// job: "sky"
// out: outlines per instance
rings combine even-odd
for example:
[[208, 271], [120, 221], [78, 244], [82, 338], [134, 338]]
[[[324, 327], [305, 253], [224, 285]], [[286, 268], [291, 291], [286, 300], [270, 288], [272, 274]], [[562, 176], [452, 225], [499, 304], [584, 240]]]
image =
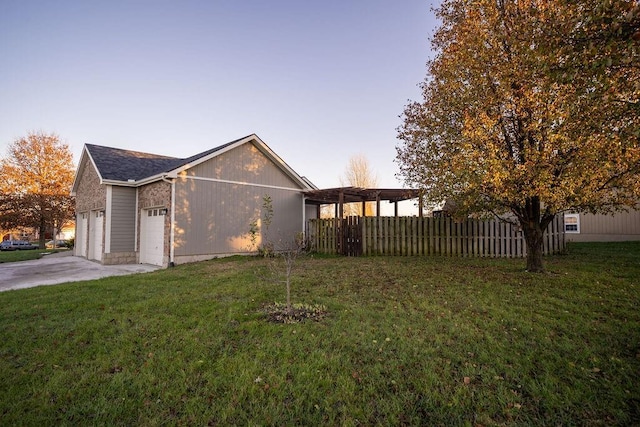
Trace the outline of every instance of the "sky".
[[431, 9], [433, 0], [328, 0], [316, 2], [301, 0], [222, 0], [194, 1], [162, 0], [58, 1], [0, 0], [0, 156], [6, 156], [8, 144], [34, 130], [57, 134], [69, 146], [77, 163], [84, 143], [89, 143], [184, 158], [253, 133], [255, 133], [291, 167], [320, 188], [338, 187], [350, 157], [364, 154], [377, 177], [378, 187], [395, 188], [405, 187], [396, 176], [396, 135], [404, 106], [411, 100], [421, 100], [418, 84], [425, 79], [431, 37], [438, 23]]

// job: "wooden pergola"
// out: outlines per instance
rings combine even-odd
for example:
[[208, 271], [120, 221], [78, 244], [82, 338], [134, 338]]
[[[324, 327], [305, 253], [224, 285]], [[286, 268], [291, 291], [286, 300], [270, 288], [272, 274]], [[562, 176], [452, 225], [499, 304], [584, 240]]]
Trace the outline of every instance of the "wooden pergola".
[[317, 217], [320, 218], [320, 205], [335, 204], [335, 218], [342, 218], [343, 216], [345, 203], [362, 203], [363, 216], [366, 212], [365, 207], [366, 202], [376, 202], [376, 216], [380, 217], [380, 201], [386, 201], [394, 203], [394, 211], [396, 218], [398, 215], [398, 202], [418, 198], [419, 200], [419, 216], [423, 217], [423, 199], [420, 190], [414, 189], [391, 189], [369, 188], [347, 187], [340, 187], [336, 188], [312, 190], [305, 192], [305, 203], [311, 205], [317, 205]]

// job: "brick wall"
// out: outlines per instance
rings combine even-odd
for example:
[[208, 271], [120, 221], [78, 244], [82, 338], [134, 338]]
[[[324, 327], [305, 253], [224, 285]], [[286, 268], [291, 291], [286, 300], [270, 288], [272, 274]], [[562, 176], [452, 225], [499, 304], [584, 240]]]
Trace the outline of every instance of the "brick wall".
[[103, 254], [102, 263], [106, 265], [125, 264], [133, 264], [137, 263], [137, 252], [118, 252], [116, 253], [107, 253]]
[[171, 200], [171, 185], [164, 181], [159, 181], [138, 188], [138, 207], [142, 209], [154, 207], [169, 207]]
[[92, 210], [104, 209], [106, 205], [106, 186], [101, 184], [98, 176], [92, 164], [87, 160], [84, 165], [80, 176], [79, 183], [76, 193], [76, 212], [84, 212]]
[[[95, 219], [91, 218], [90, 211], [95, 210], [101, 210], [106, 208], [106, 186], [100, 184], [100, 179], [95, 169], [89, 160], [85, 160], [81, 170], [78, 187], [76, 190], [76, 214], [88, 212], [89, 222]], [[89, 234], [87, 231], [83, 237], [85, 249], [89, 247]], [[103, 223], [103, 239], [102, 246], [104, 249], [104, 220]], [[75, 234], [78, 235], [77, 228]]]

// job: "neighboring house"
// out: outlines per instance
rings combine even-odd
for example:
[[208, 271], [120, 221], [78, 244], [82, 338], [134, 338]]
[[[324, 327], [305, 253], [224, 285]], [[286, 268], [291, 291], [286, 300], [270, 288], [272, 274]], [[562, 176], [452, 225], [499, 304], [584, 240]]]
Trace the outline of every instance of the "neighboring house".
[[566, 241], [581, 242], [616, 241], [635, 241], [640, 240], [640, 209], [633, 209], [626, 212], [619, 212], [614, 215], [590, 214], [565, 213], [564, 217], [565, 237]]
[[29, 227], [24, 227], [26, 228], [22, 228], [10, 230], [3, 230], [1, 238], [2, 241], [7, 240], [22, 240], [33, 241], [37, 240], [37, 234], [34, 229]]
[[[39, 240], [39, 233], [38, 229], [31, 227], [23, 227], [23, 228], [7, 231], [0, 232], [2, 240], [25, 240], [34, 242]], [[74, 238], [75, 232], [75, 223], [72, 221], [64, 225], [61, 230], [57, 231], [56, 238], [60, 240], [68, 240]], [[45, 234], [45, 240], [52, 239], [54, 234], [50, 231]]]
[[[190, 157], [182, 159], [88, 144], [84, 146], [71, 193], [76, 196], [76, 233], [75, 254], [106, 264], [143, 263], [165, 266], [254, 251], [250, 235], [251, 223], [262, 218], [263, 199], [266, 194], [272, 198], [273, 218], [269, 231], [272, 238], [293, 238], [296, 232], [303, 231], [306, 218], [315, 217], [315, 208], [304, 206], [304, 191], [316, 188], [310, 182], [296, 173], [257, 136], [253, 134]], [[257, 243], [264, 237], [259, 233]]]
[[[75, 221], [73, 220], [65, 224], [60, 230], [56, 230], [56, 234], [55, 238], [58, 240], [69, 240], [75, 238]], [[45, 233], [45, 240], [53, 239], [53, 230]], [[34, 240], [39, 240], [39, 233], [37, 229], [34, 229]]]
[[[564, 229], [566, 241], [581, 242], [631, 241], [635, 241], [640, 240], [640, 206], [636, 206], [636, 209], [631, 209], [627, 212], [618, 212], [612, 215], [596, 214], [592, 214], [564, 213]], [[455, 204], [448, 199], [442, 209], [433, 212], [433, 217], [450, 217], [455, 214]]]

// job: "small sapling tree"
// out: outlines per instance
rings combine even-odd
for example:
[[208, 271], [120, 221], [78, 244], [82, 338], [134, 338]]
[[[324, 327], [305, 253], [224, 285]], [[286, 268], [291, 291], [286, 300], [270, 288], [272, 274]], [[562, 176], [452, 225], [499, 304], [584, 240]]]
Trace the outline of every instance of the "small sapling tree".
[[281, 277], [280, 281], [285, 284], [286, 292], [286, 310], [289, 315], [293, 314], [291, 299], [291, 284], [292, 274], [298, 258], [304, 254], [306, 249], [304, 234], [301, 232], [295, 234], [294, 238], [286, 240], [282, 239], [278, 240], [273, 246], [275, 256], [273, 257], [272, 268], [276, 275]]
[[273, 231], [271, 227], [274, 215], [273, 201], [269, 195], [263, 197], [261, 225], [256, 221], [251, 223], [249, 233], [253, 244], [257, 246], [258, 235], [261, 231], [262, 242], [257, 251], [264, 257], [269, 259], [270, 280], [285, 285], [286, 297], [286, 304], [276, 303], [268, 304], [263, 308], [270, 321], [282, 323], [296, 323], [308, 319], [320, 320], [326, 316], [326, 306], [320, 305], [292, 304], [291, 299], [291, 290], [294, 273], [298, 260], [306, 253], [307, 247], [304, 232], [296, 232], [292, 236], [277, 232], [277, 238], [273, 238]]

